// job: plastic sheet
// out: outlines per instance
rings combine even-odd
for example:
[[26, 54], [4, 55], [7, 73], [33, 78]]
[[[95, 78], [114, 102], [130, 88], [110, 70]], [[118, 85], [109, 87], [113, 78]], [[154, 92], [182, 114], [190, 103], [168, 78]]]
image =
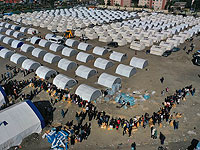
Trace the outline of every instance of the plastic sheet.
[[115, 101], [118, 103], [122, 104], [123, 101], [125, 101], [125, 103], [129, 102], [131, 106], [135, 105], [135, 102], [134, 97], [130, 96], [125, 93], [121, 93], [119, 94], [115, 97]]

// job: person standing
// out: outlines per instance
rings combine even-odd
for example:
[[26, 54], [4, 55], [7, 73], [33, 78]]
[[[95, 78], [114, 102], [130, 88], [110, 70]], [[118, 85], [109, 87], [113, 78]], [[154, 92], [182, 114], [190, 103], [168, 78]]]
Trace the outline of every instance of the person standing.
[[65, 117], [65, 113], [63, 109], [62, 108], [61, 113], [62, 117], [64, 118]]
[[131, 150], [136, 150], [136, 143], [135, 142], [131, 144]]
[[161, 142], [161, 145], [164, 145], [164, 142], [166, 138], [162, 133], [161, 131], [160, 134], [159, 138]]
[[160, 81], [163, 85], [164, 79], [164, 78], [163, 76], [160, 80]]

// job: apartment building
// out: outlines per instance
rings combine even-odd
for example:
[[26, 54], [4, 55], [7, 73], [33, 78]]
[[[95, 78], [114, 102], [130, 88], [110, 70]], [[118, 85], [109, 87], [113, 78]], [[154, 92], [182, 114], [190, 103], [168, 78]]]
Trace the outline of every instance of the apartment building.
[[113, 6], [120, 5], [118, 6], [126, 7], [130, 7], [131, 5], [131, 0], [104, 0], [105, 5], [107, 5], [107, 2], [110, 1], [110, 5]]
[[165, 7], [167, 0], [139, 0], [138, 6], [147, 6], [148, 8], [152, 8], [156, 10], [163, 10]]

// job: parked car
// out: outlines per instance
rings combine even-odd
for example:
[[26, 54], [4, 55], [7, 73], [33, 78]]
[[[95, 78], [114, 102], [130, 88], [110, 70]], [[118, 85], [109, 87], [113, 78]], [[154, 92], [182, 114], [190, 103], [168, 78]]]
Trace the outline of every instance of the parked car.
[[200, 50], [199, 50], [193, 54], [193, 58], [197, 57], [196, 56], [200, 55]]
[[194, 64], [200, 66], [200, 54], [198, 56], [197, 54], [194, 58], [194, 55], [192, 61], [193, 63]]
[[59, 44], [64, 44], [65, 40], [63, 38], [53, 37], [52, 37], [48, 40], [51, 42]]
[[111, 42], [106, 45], [112, 47], [117, 48], [118, 47], [118, 43], [116, 42]]
[[162, 56], [167, 57], [170, 55], [171, 55], [172, 51], [170, 50], [165, 51], [162, 55]]
[[176, 52], [180, 50], [180, 48], [175, 47], [171, 49], [172, 52]]

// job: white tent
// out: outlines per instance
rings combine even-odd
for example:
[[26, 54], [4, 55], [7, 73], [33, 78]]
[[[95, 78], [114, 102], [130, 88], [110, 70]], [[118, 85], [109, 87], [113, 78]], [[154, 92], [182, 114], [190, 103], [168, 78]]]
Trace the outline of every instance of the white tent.
[[111, 42], [112, 41], [112, 37], [107, 35], [103, 35], [99, 36], [99, 41], [102, 42]]
[[16, 31], [13, 33], [13, 37], [18, 38], [16, 39], [23, 37], [25, 35], [23, 33]]
[[58, 73], [54, 70], [44, 66], [40, 66], [36, 71], [36, 73], [39, 78], [46, 79], [50, 78], [52, 75], [56, 75]]
[[145, 44], [144, 44], [139, 41], [132, 41], [130, 45], [130, 48], [136, 50], [140, 51], [145, 49]]
[[6, 35], [11, 36], [12, 36], [15, 31], [10, 29], [8, 29], [5, 33]]
[[153, 45], [150, 50], [150, 54], [152, 54], [160, 56], [166, 51], [165, 47], [157, 46], [158, 45]]
[[135, 57], [131, 57], [133, 58], [130, 60], [130, 66], [132, 66], [136, 68], [142, 69], [146, 67], [148, 65], [148, 61], [147, 60]]
[[82, 52], [79, 52], [77, 56], [76, 55], [76, 60], [78, 60], [78, 61], [86, 63], [89, 62], [89, 61], [94, 59], [94, 56], [90, 54]]
[[80, 65], [75, 72], [77, 76], [87, 79], [95, 75], [96, 75], [97, 71], [96, 70], [83, 65]]
[[118, 52], [112, 51], [114, 52], [110, 54], [109, 59], [120, 62], [126, 59], [127, 58], [126, 54]]
[[96, 46], [93, 50], [93, 53], [97, 55], [101, 55], [100, 56], [104, 55], [108, 53], [108, 50], [102, 47], [100, 47]]
[[24, 27], [21, 27], [20, 30], [20, 32], [27, 33], [28, 32], [28, 28]]
[[10, 45], [11, 45], [11, 43], [15, 40], [12, 38], [8, 37], [4, 37], [3, 42], [4, 43]]
[[46, 40], [42, 39], [39, 41], [39, 46], [44, 47], [50, 48], [49, 47], [51, 44], [52, 43]]
[[170, 43], [162, 41], [159, 46], [163, 47], [167, 50], [171, 50], [174, 46], [174, 44], [172, 43]]
[[153, 40], [148, 38], [142, 38], [140, 41], [141, 44], [147, 47], [149, 47], [153, 45]]
[[64, 89], [73, 87], [73, 86], [77, 84], [76, 80], [73, 79], [69, 77], [62, 74], [59, 74], [54, 78], [53, 83], [55, 86], [56, 84], [56, 87], [64, 90]]
[[5, 49], [0, 50], [0, 57], [5, 58], [10, 58], [14, 53], [14, 52], [10, 50], [3, 48]]
[[63, 59], [65, 58], [61, 59], [58, 63], [58, 68], [62, 69], [66, 71], [73, 69], [77, 67], [77, 64], [74, 62], [67, 59]]
[[33, 35], [34, 34], [38, 34], [40, 32], [36, 29], [30, 28], [27, 30], [27, 33]]
[[67, 39], [65, 43], [67, 46], [72, 47], [78, 46], [79, 42], [75, 40], [71, 39]]
[[21, 47], [21, 51], [26, 52], [32, 52], [35, 47], [31, 45], [27, 44], [23, 44]]
[[0, 35], [0, 41], [4, 41], [2, 40], [7, 36], [0, 34]]
[[21, 41], [17, 40], [13, 40], [11, 44], [11, 47], [14, 48], [20, 48], [24, 43]]
[[75, 50], [71, 48], [65, 47], [64, 49], [63, 47], [62, 54], [62, 55], [70, 57], [71, 56], [73, 56], [77, 54], [78, 52]]
[[0, 32], [6, 32], [7, 29], [2, 27], [0, 27]]
[[92, 49], [92, 45], [85, 43], [81, 42], [80, 44], [79, 42], [78, 49], [80, 50], [87, 51], [91, 49]]
[[101, 91], [97, 89], [92, 87], [85, 84], [81, 84], [76, 90], [75, 94], [79, 95], [83, 100], [91, 101], [95, 100], [102, 95]]
[[51, 64], [51, 63], [55, 63], [59, 61], [61, 58], [60, 56], [50, 53], [46, 53], [43, 58], [43, 61], [47, 62]]
[[50, 50], [56, 52], [61, 51], [64, 47], [64, 46], [54, 43], [52, 43], [49, 48]]
[[48, 52], [39, 48], [35, 48], [34, 50], [33, 48], [32, 55], [33, 56], [39, 58], [43, 58], [44, 56], [44, 55]]
[[42, 116], [34, 104], [30, 101], [26, 101], [26, 102], [17, 103], [17, 104], [11, 106], [4, 110], [0, 111], [0, 119], [2, 122], [0, 129], [1, 136], [0, 137], [0, 149], [3, 150], [9, 149], [11, 147], [20, 145], [23, 139], [30, 135], [34, 133], [40, 133], [45, 126], [44, 118]]
[[22, 64], [24, 61], [25, 59], [26, 61], [27, 57], [17, 53], [15, 53], [10, 57], [10, 61], [11, 61], [16, 64]]
[[35, 36], [34, 35], [31, 39], [30, 43], [35, 44], [39, 44], [39, 43], [41, 39], [41, 38]]
[[16, 25], [12, 25], [11, 28], [13, 30], [18, 30], [22, 27]]
[[36, 70], [37, 68], [41, 66], [41, 64], [37, 62], [30, 59], [28, 59], [24, 60], [24, 62], [22, 64], [22, 68], [27, 69], [25, 70], [33, 69], [31, 70]]
[[109, 68], [113, 66], [113, 62], [110, 61], [102, 58], [97, 58], [94, 63], [95, 68], [96, 67], [104, 70]]
[[3, 88], [0, 86], [0, 108], [3, 104], [7, 104], [8, 102], [7, 96]]
[[121, 75], [121, 76], [130, 77], [134, 75], [135, 73], [136, 75], [136, 69], [133, 67], [122, 64], [121, 65], [120, 63], [116, 69], [115, 73]]
[[111, 87], [115, 84], [121, 84], [121, 79], [120, 78], [106, 73], [102, 73], [99, 77], [98, 80], [98, 84], [99, 84], [108, 88], [113, 88]]

